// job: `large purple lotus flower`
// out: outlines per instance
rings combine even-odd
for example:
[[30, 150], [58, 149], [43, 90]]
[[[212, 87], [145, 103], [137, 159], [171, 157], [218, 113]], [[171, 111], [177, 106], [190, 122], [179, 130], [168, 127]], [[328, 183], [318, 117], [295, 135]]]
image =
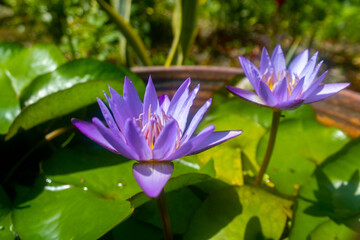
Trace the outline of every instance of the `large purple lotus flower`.
[[210, 125], [194, 136], [194, 132], [203, 116], [211, 103], [210, 98], [197, 112], [187, 126], [187, 120], [191, 106], [199, 89], [199, 85], [189, 94], [190, 79], [186, 80], [178, 89], [171, 101], [167, 95], [162, 95], [159, 99], [150, 76], [146, 89], [143, 103], [142, 103], [132, 82], [126, 76], [122, 96], [109, 86], [111, 97], [105, 94], [111, 111], [98, 97], [98, 103], [106, 122], [107, 127], [96, 117], [92, 118], [92, 123], [72, 118], [72, 123], [82, 132], [91, 139], [111, 151], [137, 161], [133, 167], [133, 174], [138, 184], [149, 197], [156, 198], [160, 193], [172, 174], [174, 166], [172, 160], [203, 151], [241, 134], [243, 131], [230, 131], [214, 132], [214, 126]]
[[227, 89], [244, 99], [262, 106], [266, 106], [281, 110], [293, 109], [304, 103], [310, 103], [318, 101], [335, 94], [349, 85], [349, 83], [320, 84], [326, 75], [327, 71], [316, 79], [319, 70], [322, 62], [316, 65], [317, 57], [318, 53], [316, 53], [308, 60], [309, 51], [306, 50], [299, 54], [290, 64], [286, 69], [285, 59], [281, 48], [278, 44], [270, 58], [268, 52], [263, 48], [260, 65], [260, 69], [257, 69], [250, 61], [243, 57], [239, 57], [240, 63], [246, 76], [254, 88], [256, 93], [227, 85]]

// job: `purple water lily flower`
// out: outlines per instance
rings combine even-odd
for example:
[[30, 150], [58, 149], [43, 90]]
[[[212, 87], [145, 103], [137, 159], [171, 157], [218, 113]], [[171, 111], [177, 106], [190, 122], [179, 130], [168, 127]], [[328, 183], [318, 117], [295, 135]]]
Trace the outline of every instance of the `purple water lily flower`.
[[190, 77], [181, 85], [170, 102], [168, 95], [162, 95], [159, 99], [150, 76], [146, 89], [143, 103], [142, 103], [134, 86], [126, 76], [122, 96], [109, 86], [111, 97], [105, 94], [110, 110], [98, 97], [98, 103], [107, 125], [106, 127], [97, 117], [92, 118], [92, 123], [72, 118], [72, 123], [82, 132], [91, 139], [111, 151], [137, 161], [133, 167], [133, 174], [138, 184], [149, 197], [156, 198], [160, 193], [172, 174], [174, 166], [172, 160], [203, 151], [241, 134], [243, 131], [228, 131], [214, 132], [215, 127], [211, 125], [206, 127], [196, 135], [195, 130], [211, 103], [210, 98], [197, 112], [187, 126], [187, 120], [191, 106], [199, 89], [199, 85], [195, 87], [193, 91], [189, 93]]
[[286, 69], [285, 59], [281, 48], [278, 44], [270, 58], [268, 52], [263, 48], [260, 65], [260, 69], [257, 69], [250, 61], [240, 55], [239, 60], [246, 76], [254, 88], [256, 93], [227, 85], [227, 89], [244, 99], [259, 105], [271, 107], [275, 109], [284, 110], [293, 109], [303, 104], [315, 102], [321, 100], [334, 94], [347, 87], [350, 83], [342, 83], [320, 84], [327, 74], [327, 70], [320, 77], [316, 78], [323, 61], [316, 65], [318, 53], [316, 53], [308, 60], [309, 50], [301, 52], [289, 65]]

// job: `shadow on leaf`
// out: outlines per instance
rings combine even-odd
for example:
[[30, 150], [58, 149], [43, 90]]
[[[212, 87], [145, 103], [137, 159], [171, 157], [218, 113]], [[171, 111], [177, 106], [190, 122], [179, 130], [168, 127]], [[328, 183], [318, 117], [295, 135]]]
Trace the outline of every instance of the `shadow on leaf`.
[[304, 211], [305, 213], [313, 216], [324, 217], [326, 216], [330, 218], [338, 224], [344, 224], [350, 228], [359, 232], [360, 230], [360, 224], [358, 220], [360, 213], [360, 196], [357, 192], [359, 188], [359, 170], [355, 170], [348, 181], [331, 181], [325, 173], [320, 169], [315, 172], [315, 175], [319, 189], [313, 192], [317, 200], [313, 204]]
[[255, 216], [254, 216], [250, 218], [246, 226], [246, 228], [245, 232], [244, 239], [265, 240], [268, 238], [265, 238], [262, 232], [262, 230], [261, 223], [259, 217]]
[[202, 240], [209, 239], [230, 223], [237, 216], [242, 213], [243, 207], [239, 200], [239, 196], [234, 187], [228, 187], [219, 191], [218, 190], [218, 194], [213, 194], [208, 198], [205, 201], [196, 214], [184, 239], [193, 239]]

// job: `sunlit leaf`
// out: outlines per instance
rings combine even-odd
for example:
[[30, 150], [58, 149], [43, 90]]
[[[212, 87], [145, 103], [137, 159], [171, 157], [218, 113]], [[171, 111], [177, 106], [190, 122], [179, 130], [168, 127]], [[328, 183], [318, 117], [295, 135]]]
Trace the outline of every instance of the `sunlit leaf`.
[[232, 184], [241, 185], [242, 183], [242, 174], [241, 153], [245, 154], [251, 160], [255, 161], [256, 157], [256, 150], [258, 142], [266, 131], [266, 129], [260, 125], [240, 115], [231, 113], [226, 113], [226, 117], [221, 117], [218, 115], [209, 115], [203, 123], [203, 126], [210, 124], [214, 124], [216, 128], [216, 131], [227, 130], [243, 130], [243, 134], [227, 142], [197, 155], [197, 156], [201, 162], [205, 163], [213, 158], [217, 177], [226, 181]]
[[279, 239], [284, 229], [288, 214], [291, 214], [290, 207], [292, 203], [290, 201], [280, 198], [261, 189], [244, 185], [241, 187], [228, 187], [212, 193], [204, 202], [195, 214], [190, 226], [189, 230], [185, 235], [184, 239], [189, 240], [194, 239], [198, 240], [207, 239], [226, 239], [230, 240], [235, 239]]
[[[356, 139], [346, 145], [341, 151], [330, 157], [317, 169], [309, 182], [300, 190], [294, 220], [293, 226], [290, 237], [295, 240], [310, 237], [313, 239], [321, 239], [317, 236], [327, 233], [330, 239], [350, 239], [349, 235], [355, 238], [356, 232], [360, 233], [360, 226], [359, 222], [360, 216], [360, 183], [359, 179], [360, 165], [359, 159], [360, 153], [360, 139]], [[330, 238], [335, 235], [338, 238]]]
[[24, 94], [24, 104], [31, 104], [24, 108], [20, 114], [11, 125], [7, 138], [8, 139], [15, 135], [20, 128], [27, 130], [39, 124], [54, 118], [59, 117], [72, 112], [95, 102], [97, 97], [104, 98], [103, 91], [107, 91], [109, 85], [119, 92], [122, 92], [124, 78], [126, 74], [131, 79], [138, 91], [139, 96], [143, 96], [144, 89], [144, 85], [143, 81], [125, 69], [117, 67], [109, 63], [86, 59], [68, 63], [62, 66], [53, 72], [42, 76], [33, 84], [29, 86]]
[[[308, 104], [295, 110], [289, 111], [284, 111], [280, 123], [274, 150], [267, 173], [277, 189], [283, 193], [290, 195], [296, 193], [296, 189], [302, 184], [306, 182], [318, 164], [337, 151], [350, 140], [342, 131], [335, 128], [326, 127], [317, 122], [314, 112]], [[204, 121], [202, 126], [210, 124], [214, 124], [217, 130], [230, 130], [239, 129], [243, 130], [243, 134], [219, 146], [198, 155], [200, 161], [205, 162], [213, 158], [215, 164], [215, 168], [218, 177], [232, 184], [239, 184], [239, 171], [238, 171], [240, 159], [243, 163], [243, 169], [249, 167], [252, 171], [254, 176], [258, 170], [266, 149], [268, 138], [268, 134], [271, 123], [271, 118], [272, 110], [267, 108], [257, 106], [239, 99], [222, 100], [223, 102], [210, 112]]]
[[[300, 119], [284, 121], [279, 125], [278, 133], [271, 161], [268, 167], [267, 173], [270, 177], [270, 181], [274, 182], [277, 189], [283, 193], [291, 195], [295, 193], [299, 186], [307, 182], [315, 168], [329, 156], [341, 149], [350, 139], [339, 129], [326, 127], [322, 125], [315, 120], [305, 119], [307, 120]], [[261, 162], [265, 152], [268, 140], [268, 133], [260, 142], [257, 154], [258, 161]]]
[[[77, 84], [97, 80], [119, 80], [119, 82], [123, 82], [125, 76], [129, 77], [139, 89], [138, 90], [140, 93], [142, 85], [136, 75], [135, 75], [128, 70], [120, 66], [116, 66], [110, 63], [89, 59], [80, 59], [62, 65], [54, 71], [36, 78], [23, 92], [21, 96], [21, 101], [23, 105], [27, 106], [32, 104], [44, 97], [62, 90], [69, 89]], [[106, 88], [99, 90], [108, 90]]]
[[15, 118], [20, 112], [20, 105], [19, 100], [15, 92], [14, 91], [10, 80], [5, 73], [3, 69], [0, 68], [0, 134], [6, 134], [11, 124]]
[[26, 85], [31, 83], [34, 79], [36, 77], [42, 74], [53, 70], [58, 66], [62, 64], [65, 60], [61, 53], [55, 45], [36, 45], [30, 48], [24, 48], [20, 45], [11, 43], [0, 43], [0, 110], [0, 134], [6, 134], [15, 117], [20, 113], [19, 94]]
[[342, 239], [346, 240], [357, 239], [360, 235], [355, 232], [344, 225], [340, 225], [330, 220], [324, 222], [320, 224], [314, 229], [309, 236], [309, 240], [333, 240]]
[[30, 48], [24, 48], [5, 62], [3, 66], [6, 70], [7, 74], [11, 81], [15, 91], [17, 95], [20, 95], [21, 91], [36, 77], [45, 73], [50, 72], [54, 70], [59, 66], [66, 62], [65, 58], [60, 51], [55, 45], [50, 45], [44, 44], [42, 45], [35, 45]]

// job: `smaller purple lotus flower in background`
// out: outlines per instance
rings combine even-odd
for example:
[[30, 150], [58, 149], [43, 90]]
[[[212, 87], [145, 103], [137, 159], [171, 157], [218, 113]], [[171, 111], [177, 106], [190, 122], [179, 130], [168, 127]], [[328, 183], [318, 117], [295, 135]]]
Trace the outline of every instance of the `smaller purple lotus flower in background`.
[[159, 99], [150, 76], [146, 89], [143, 103], [142, 103], [134, 86], [126, 76], [122, 96], [109, 86], [111, 97], [105, 94], [111, 111], [99, 98], [98, 103], [107, 125], [106, 127], [97, 117], [92, 118], [92, 123], [72, 118], [72, 123], [82, 132], [91, 139], [109, 150], [139, 162], [133, 165], [133, 174], [138, 184], [149, 197], [155, 198], [159, 195], [172, 174], [174, 166], [172, 160], [203, 151], [241, 134], [243, 131], [228, 131], [214, 132], [214, 126], [210, 125], [195, 135], [195, 130], [211, 103], [211, 98], [199, 109], [187, 126], [189, 112], [200, 86], [196, 86], [193, 91], [189, 93], [190, 77], [181, 85], [170, 102], [168, 95], [162, 95]]
[[301, 53], [290, 63], [288, 68], [286, 68], [285, 59], [281, 48], [278, 44], [270, 58], [268, 52], [263, 48], [260, 65], [260, 69], [257, 69], [250, 61], [243, 57], [239, 57], [240, 63], [246, 76], [252, 85], [256, 93], [227, 85], [227, 89], [244, 99], [262, 106], [267, 106], [275, 109], [284, 110], [293, 109], [303, 104], [315, 102], [321, 100], [334, 94], [347, 87], [350, 83], [341, 83], [321, 84], [327, 73], [327, 71], [316, 79], [316, 77], [323, 61], [316, 65], [317, 57], [318, 53], [316, 53], [308, 60], [309, 51], [306, 50]]

